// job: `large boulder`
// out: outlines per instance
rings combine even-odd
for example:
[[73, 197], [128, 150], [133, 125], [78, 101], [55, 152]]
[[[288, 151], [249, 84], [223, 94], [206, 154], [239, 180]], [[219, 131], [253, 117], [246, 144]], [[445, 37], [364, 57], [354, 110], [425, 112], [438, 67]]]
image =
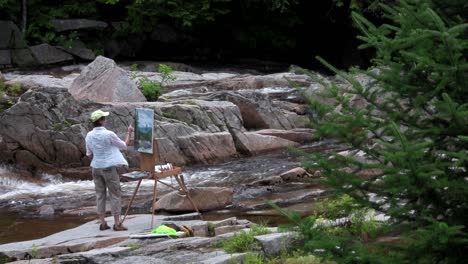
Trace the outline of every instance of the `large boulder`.
[[90, 100], [96, 102], [143, 102], [147, 100], [140, 91], [134, 81], [130, 79], [126, 71], [121, 68], [111, 59], [106, 58], [102, 56], [98, 56], [94, 61], [84, 68], [79, 77], [74, 80], [69, 90], [74, 97], [79, 100]]
[[12, 22], [10, 21], [0, 20], [0, 49], [19, 49], [27, 47], [17, 26]]
[[95, 59], [96, 57], [93, 51], [85, 47], [84, 44], [80, 45], [76, 45], [76, 44], [72, 47], [64, 47], [58, 46], [57, 48], [62, 50], [80, 59], [86, 60], [90, 61]]
[[[115, 131], [120, 138], [124, 138], [127, 125], [134, 123], [135, 107], [146, 107], [155, 111], [155, 134], [158, 139], [159, 145], [165, 159], [177, 165], [222, 161], [237, 156], [240, 151], [252, 154], [293, 145], [294, 142], [271, 136], [253, 135], [243, 130], [239, 109], [229, 102], [195, 100], [189, 103], [163, 103], [155, 102], [149, 103], [101, 104], [75, 100], [65, 88], [51, 87], [39, 87], [30, 90], [21, 96], [19, 102], [4, 112], [0, 114], [0, 161], [15, 163], [24, 167], [51, 173], [60, 173], [85, 179], [89, 172], [89, 160], [85, 155], [84, 139], [90, 128], [88, 119], [91, 112], [98, 109], [111, 112], [107, 125], [108, 129]], [[137, 152], [130, 149], [124, 153], [131, 167], [137, 167], [139, 163]], [[245, 134], [246, 139], [241, 138], [242, 146], [245, 150], [239, 148], [238, 138]], [[171, 118], [167, 117], [167, 113], [176, 113]]]
[[[190, 188], [189, 191], [192, 199], [200, 211], [206, 211], [220, 209], [224, 208], [232, 203], [233, 195], [233, 189], [222, 187], [198, 187], [196, 188]], [[155, 210], [162, 210], [172, 212], [182, 212], [195, 211], [187, 196], [182, 194], [177, 191], [175, 191], [161, 197], [155, 204]]]
[[37, 63], [30, 50], [26, 48], [22, 49], [15, 49], [11, 50], [11, 56], [12, 64], [14, 65], [23, 66], [36, 65]]
[[12, 63], [11, 58], [11, 51], [7, 49], [2, 50], [1, 48], [0, 50], [0, 66], [3, 65], [10, 65]]
[[285, 139], [277, 137], [265, 135], [261, 135], [253, 132], [247, 132], [243, 133], [235, 132], [234, 135], [234, 140], [237, 148], [240, 153], [251, 155], [255, 155], [280, 149], [291, 147], [299, 146], [299, 143]]
[[73, 60], [73, 56], [48, 44], [44, 43], [39, 45], [31, 46], [30, 49], [33, 55], [37, 60], [40, 64], [48, 64], [61, 63], [71, 61]]
[[96, 29], [100, 30], [104, 29], [108, 26], [106, 22], [87, 19], [54, 19], [50, 21], [52, 25], [57, 32], [67, 31], [71, 30], [90, 29]]
[[213, 95], [212, 97], [219, 100], [230, 101], [239, 107], [244, 122], [244, 126], [248, 129], [291, 129], [301, 127], [305, 127], [309, 120], [305, 113], [298, 114], [290, 109], [285, 109], [277, 106], [269, 95], [255, 90], [243, 90], [245, 91], [229, 92], [223, 92]]

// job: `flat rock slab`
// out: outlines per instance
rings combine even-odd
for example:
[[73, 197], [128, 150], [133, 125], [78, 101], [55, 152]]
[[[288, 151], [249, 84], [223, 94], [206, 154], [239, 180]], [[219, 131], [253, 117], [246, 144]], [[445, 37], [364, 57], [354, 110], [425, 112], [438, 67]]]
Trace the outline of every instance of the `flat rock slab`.
[[123, 254], [128, 252], [131, 251], [131, 247], [108, 247], [110, 248], [106, 248], [96, 249], [88, 251], [70, 254], [61, 255], [57, 258], [61, 263], [63, 260], [67, 260], [79, 258], [83, 258], [85, 259], [109, 255], [114, 255]]
[[[37, 257], [41, 258], [54, 256], [60, 254], [64, 254], [83, 251], [83, 248], [91, 249], [107, 247], [127, 239], [132, 234], [145, 232], [150, 230], [151, 215], [132, 215], [127, 218], [125, 225], [130, 229], [127, 231], [116, 232], [111, 229], [104, 231], [99, 231], [99, 222], [95, 220], [82, 225], [78, 227], [54, 234], [44, 238], [28, 241], [11, 243], [0, 245], [0, 252], [8, 256], [19, 259], [23, 259], [30, 255], [32, 250], [33, 244], [37, 247], [38, 251]], [[155, 215], [155, 226], [160, 225], [165, 216]], [[113, 221], [113, 217], [109, 217], [105, 220], [111, 225]]]

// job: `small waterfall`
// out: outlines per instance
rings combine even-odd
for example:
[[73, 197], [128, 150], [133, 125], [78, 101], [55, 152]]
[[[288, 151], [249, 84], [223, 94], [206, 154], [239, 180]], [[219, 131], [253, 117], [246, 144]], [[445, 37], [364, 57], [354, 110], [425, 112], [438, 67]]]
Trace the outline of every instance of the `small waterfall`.
[[39, 179], [33, 181], [33, 180], [24, 179], [10, 167], [3, 165], [0, 168], [0, 203], [4, 202], [13, 203], [17, 200], [52, 196], [57, 197], [76, 195], [78, 191], [81, 194], [90, 193], [94, 192], [94, 185], [92, 181], [67, 181], [60, 175], [43, 174]]

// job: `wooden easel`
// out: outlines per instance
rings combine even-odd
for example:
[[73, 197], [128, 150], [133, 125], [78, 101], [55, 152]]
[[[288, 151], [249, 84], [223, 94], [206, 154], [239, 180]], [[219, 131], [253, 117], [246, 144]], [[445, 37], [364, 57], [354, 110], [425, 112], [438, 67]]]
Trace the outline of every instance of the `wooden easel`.
[[[179, 167], [175, 167], [171, 170], [159, 172], [155, 172], [156, 158], [158, 161], [159, 165], [161, 165], [161, 158], [160, 151], [158, 143], [156, 139], [153, 140], [153, 154], [140, 153], [140, 170], [150, 173], [148, 177], [139, 179], [125, 213], [120, 223], [121, 224], [124, 222], [128, 214], [130, 208], [132, 204], [140, 186], [142, 179], [150, 179], [154, 180], [154, 185], [152, 203], [152, 214], [151, 229], [153, 228], [154, 220], [154, 216], [155, 206], [157, 191], [157, 186], [158, 182], [172, 189], [180, 192], [186, 195], [193, 207], [202, 219], [202, 216], [192, 199], [189, 192], [184, 183], [181, 179], [179, 175], [182, 173], [182, 169]], [[166, 183], [162, 182], [161, 179], [168, 177], [174, 177], [178, 184], [178, 188]]]

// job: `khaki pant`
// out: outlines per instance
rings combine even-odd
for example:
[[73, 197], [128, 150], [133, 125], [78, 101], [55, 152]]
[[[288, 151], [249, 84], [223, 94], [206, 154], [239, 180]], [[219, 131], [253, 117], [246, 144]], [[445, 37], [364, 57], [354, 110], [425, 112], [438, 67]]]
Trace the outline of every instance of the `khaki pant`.
[[106, 199], [107, 193], [106, 186], [109, 191], [109, 195], [112, 215], [116, 216], [121, 214], [121, 195], [120, 180], [119, 175], [115, 167], [110, 167], [108, 168], [93, 168], [92, 170], [93, 180], [95, 185], [97, 208], [97, 213], [100, 215], [105, 215]]

